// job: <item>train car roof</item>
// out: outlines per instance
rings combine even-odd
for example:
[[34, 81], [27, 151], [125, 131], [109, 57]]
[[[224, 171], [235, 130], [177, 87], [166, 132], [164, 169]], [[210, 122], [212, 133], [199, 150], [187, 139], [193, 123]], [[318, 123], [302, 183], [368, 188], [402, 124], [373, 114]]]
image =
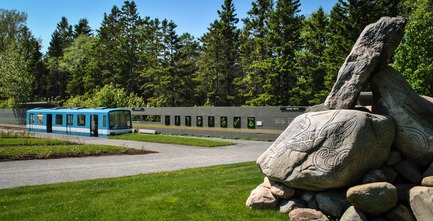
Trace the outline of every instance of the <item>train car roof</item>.
[[129, 109], [125, 108], [106, 108], [100, 107], [102, 108], [36, 108], [28, 110], [28, 112], [35, 112], [42, 113], [40, 112], [49, 113], [107, 113], [111, 111], [122, 110], [128, 110], [129, 112]]

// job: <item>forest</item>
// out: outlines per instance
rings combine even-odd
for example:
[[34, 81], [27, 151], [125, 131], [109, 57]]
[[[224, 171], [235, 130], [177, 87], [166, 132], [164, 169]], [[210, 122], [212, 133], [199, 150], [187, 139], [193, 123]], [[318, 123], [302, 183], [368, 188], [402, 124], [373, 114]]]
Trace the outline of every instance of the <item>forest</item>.
[[401, 16], [407, 20], [404, 36], [391, 61], [391, 65], [401, 72], [418, 94], [433, 96], [433, 0], [339, 0], [328, 14], [321, 8], [307, 16], [300, 14], [300, 0], [253, 0], [246, 18], [238, 18], [233, 0], [224, 0], [220, 9], [216, 11], [218, 18], [210, 24], [204, 36], [193, 36], [188, 33], [177, 33], [175, 21], [139, 15], [135, 1], [125, 1], [121, 7], [113, 6], [110, 12], [105, 12], [99, 29], [93, 30], [89, 27], [87, 19], [83, 18], [76, 24], [69, 24], [67, 17], [62, 17], [52, 35], [46, 55], [42, 53], [40, 39], [35, 38], [26, 25], [27, 13], [14, 10], [0, 9], [0, 108], [16, 107], [25, 102], [46, 101], [65, 107], [148, 107], [209, 106], [308, 106], [322, 103], [331, 89], [339, 69], [365, 26], [376, 21], [383, 16]]

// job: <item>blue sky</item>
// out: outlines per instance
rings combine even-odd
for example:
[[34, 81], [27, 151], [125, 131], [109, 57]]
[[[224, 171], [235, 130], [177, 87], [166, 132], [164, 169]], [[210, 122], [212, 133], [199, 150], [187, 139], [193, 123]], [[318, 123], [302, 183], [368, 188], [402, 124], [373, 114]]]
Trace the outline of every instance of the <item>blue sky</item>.
[[[53, 32], [55, 31], [57, 23], [61, 22], [61, 17], [65, 16], [70, 24], [74, 25], [78, 23], [79, 19], [85, 18], [89, 21], [89, 25], [94, 31], [99, 28], [102, 21], [104, 13], [109, 14], [114, 4], [120, 8], [123, 4], [125, 0], [0, 0], [0, 8], [12, 10], [14, 9], [28, 14], [27, 25], [35, 37], [41, 39], [43, 47], [41, 51], [46, 52]], [[196, 37], [200, 37], [207, 31], [208, 25], [218, 18], [217, 10], [221, 10], [221, 6], [225, 0], [135, 0], [138, 10], [139, 15], [142, 17], [148, 16], [152, 18], [166, 19], [171, 20], [177, 25], [177, 34], [188, 32]], [[315, 11], [321, 6], [324, 8], [325, 12], [329, 12], [338, 0], [301, 0], [301, 13], [307, 15]], [[240, 19], [246, 17], [246, 12], [250, 10], [253, 0], [233, 0], [237, 16]]]

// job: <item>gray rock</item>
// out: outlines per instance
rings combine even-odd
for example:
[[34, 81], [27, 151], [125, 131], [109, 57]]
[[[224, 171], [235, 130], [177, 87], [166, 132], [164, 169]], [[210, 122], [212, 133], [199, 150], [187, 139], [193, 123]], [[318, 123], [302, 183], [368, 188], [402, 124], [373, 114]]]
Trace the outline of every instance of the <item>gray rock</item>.
[[351, 205], [369, 215], [375, 216], [383, 213], [389, 210], [394, 207], [397, 203], [397, 192], [396, 187], [389, 183], [385, 182], [380, 182], [374, 183], [360, 185], [349, 188], [346, 194], [347, 198], [351, 204]]
[[284, 199], [288, 199], [292, 198], [295, 194], [295, 189], [288, 187], [281, 183], [273, 181], [270, 182], [271, 185], [270, 189], [273, 195], [279, 198]]
[[371, 88], [374, 95], [373, 113], [392, 116], [396, 123], [396, 133], [394, 145], [401, 151], [403, 155], [412, 159], [422, 166], [426, 166], [433, 161], [433, 104], [415, 93], [415, 92], [400, 73], [391, 67], [385, 67], [376, 74], [370, 81]]
[[383, 166], [381, 169], [381, 170], [384, 174], [386, 177], [386, 182], [393, 183], [396, 179], [398, 175], [398, 173], [394, 168], [387, 166]]
[[363, 184], [369, 183], [380, 182], [385, 182], [387, 181], [387, 177], [386, 176], [382, 170], [373, 170], [369, 172], [364, 176], [364, 177], [362, 181]]
[[252, 191], [249, 197], [246, 202], [247, 206], [253, 209], [272, 209], [272, 210], [276, 209], [276, 208], [278, 204], [278, 200], [274, 197], [269, 188], [264, 187], [260, 185], [258, 187], [253, 190]]
[[270, 188], [269, 189], [271, 188], [271, 184], [269, 178], [267, 177], [265, 177], [263, 183], [259, 185], [266, 188]]
[[401, 175], [413, 183], [418, 184], [420, 184], [422, 179], [421, 169], [414, 161], [406, 159], [407, 160], [403, 160], [396, 165], [394, 167], [400, 175]]
[[319, 208], [318, 204], [316, 200], [312, 200], [308, 202], [306, 208], [309, 208], [319, 210]]
[[431, 187], [433, 187], [433, 176], [427, 176], [429, 177], [424, 177], [421, 183], [422, 186]]
[[400, 204], [398, 205], [388, 212], [385, 215], [388, 220], [409, 221], [416, 221], [416, 220], [410, 209], [404, 205]]
[[292, 210], [289, 214], [289, 219], [292, 221], [329, 221], [329, 219], [321, 212], [313, 209], [305, 208], [299, 208]]
[[431, 163], [430, 164], [430, 165], [426, 171], [424, 171], [423, 175], [423, 177], [432, 176], [433, 176], [433, 162]]
[[349, 207], [351, 205], [350, 204], [346, 197], [345, 192], [341, 191], [325, 191], [327, 192], [323, 192], [317, 193], [315, 199], [318, 204], [318, 206], [322, 212], [328, 215], [335, 217], [341, 217], [345, 209]]
[[409, 193], [412, 188], [416, 186], [415, 184], [403, 183], [405, 184], [396, 184], [395, 186], [397, 190], [398, 200], [398, 202], [404, 204], [408, 204], [409, 200]]
[[304, 191], [300, 194], [300, 198], [306, 202], [308, 203], [309, 202], [313, 201], [315, 198], [316, 193], [312, 191]]
[[405, 19], [399, 18], [383, 17], [378, 21], [365, 27], [344, 63], [338, 73], [337, 79], [333, 87], [324, 104], [327, 107], [331, 109], [346, 109], [354, 107], [360, 93], [371, 77], [379, 68], [387, 65], [391, 56], [401, 40], [404, 33]]
[[324, 190], [347, 186], [361, 179], [364, 174], [373, 169], [377, 169], [385, 162], [395, 135], [393, 118], [352, 110], [331, 110], [327, 111], [306, 113], [295, 118], [287, 128], [267, 150], [258, 158], [257, 163], [263, 174], [273, 180], [281, 182], [290, 187], [308, 190]]
[[344, 213], [340, 220], [341, 221], [366, 221], [368, 220], [364, 213], [360, 210], [355, 208], [356, 207], [350, 206]]
[[284, 213], [289, 213], [293, 210], [299, 208], [305, 208], [306, 206], [305, 202], [301, 200], [295, 199], [287, 200], [283, 199], [285, 200], [280, 200], [278, 207], [279, 207], [279, 212]]
[[416, 186], [410, 190], [410, 206], [414, 214], [417, 221], [431, 221], [433, 217], [433, 187], [426, 187]]
[[387, 166], [391, 166], [395, 165], [401, 161], [402, 160], [401, 153], [400, 151], [396, 150], [391, 150], [391, 151], [388, 157], [386, 164]]

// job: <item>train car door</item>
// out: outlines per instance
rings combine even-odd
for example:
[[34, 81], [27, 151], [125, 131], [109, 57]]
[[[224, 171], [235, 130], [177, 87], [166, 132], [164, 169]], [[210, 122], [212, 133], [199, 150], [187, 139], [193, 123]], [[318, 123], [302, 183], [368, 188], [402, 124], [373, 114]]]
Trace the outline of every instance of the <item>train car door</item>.
[[73, 119], [73, 115], [71, 114], [67, 114], [66, 117], [67, 115], [66, 131], [67, 134], [71, 135], [72, 133]]
[[53, 131], [52, 132], [52, 127], [53, 119], [52, 114], [47, 114], [47, 121], [46, 123], [47, 133], [52, 133]]
[[94, 137], [98, 137], [98, 115], [91, 115], [90, 132], [91, 136]]

